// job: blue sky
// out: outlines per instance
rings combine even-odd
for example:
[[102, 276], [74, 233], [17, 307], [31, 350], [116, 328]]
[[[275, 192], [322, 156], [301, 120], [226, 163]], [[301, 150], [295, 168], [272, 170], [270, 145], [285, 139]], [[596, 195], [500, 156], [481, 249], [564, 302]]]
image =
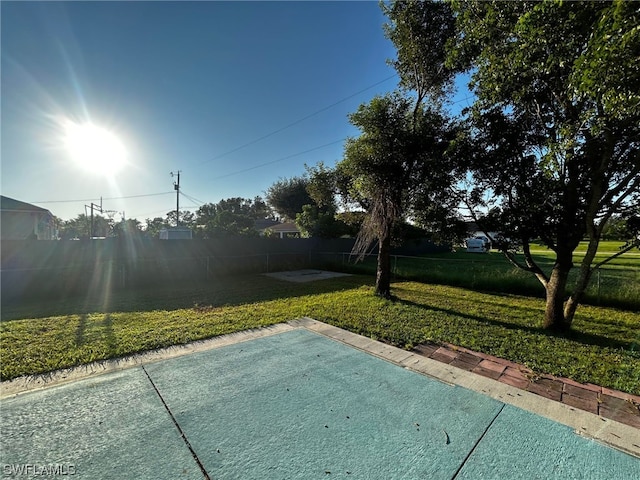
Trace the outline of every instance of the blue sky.
[[[2, 2], [2, 194], [45, 207], [64, 220], [85, 212], [85, 205], [103, 196], [103, 207], [141, 220], [163, 215], [176, 207], [171, 171], [181, 170], [181, 190], [192, 199], [180, 197], [181, 207], [194, 211], [201, 204], [235, 196], [251, 198], [261, 194], [280, 178], [303, 174], [305, 165], [323, 161], [331, 167], [341, 159], [345, 137], [357, 135], [346, 116], [372, 97], [396, 89], [398, 78], [385, 61], [396, 54], [392, 44], [383, 35], [384, 18], [376, 2]], [[82, 169], [63, 146], [63, 122], [92, 123], [115, 133], [128, 151], [127, 165], [114, 175], [101, 175]]]

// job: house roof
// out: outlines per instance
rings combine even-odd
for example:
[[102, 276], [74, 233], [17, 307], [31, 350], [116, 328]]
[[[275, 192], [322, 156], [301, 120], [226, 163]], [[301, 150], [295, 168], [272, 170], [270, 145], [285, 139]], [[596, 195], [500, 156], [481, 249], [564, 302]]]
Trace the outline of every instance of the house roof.
[[254, 228], [257, 230], [262, 230], [270, 227], [279, 223], [277, 220], [267, 219], [259, 219], [254, 221]]
[[24, 202], [8, 197], [4, 196], [0, 196], [0, 210], [5, 211], [13, 211], [34, 212], [47, 213], [51, 215], [51, 213], [49, 210]]
[[296, 223], [279, 223], [281, 224], [276, 224], [266, 228], [269, 230], [275, 232], [285, 232], [283, 233], [292, 232], [299, 232], [299, 230], [295, 224]]

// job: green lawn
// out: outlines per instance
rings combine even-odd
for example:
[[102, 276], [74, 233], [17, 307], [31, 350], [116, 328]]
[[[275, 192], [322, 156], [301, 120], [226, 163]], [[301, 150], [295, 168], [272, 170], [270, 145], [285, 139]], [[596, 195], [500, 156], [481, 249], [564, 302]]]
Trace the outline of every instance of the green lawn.
[[[397, 278], [402, 279], [456, 286], [482, 291], [516, 294], [544, 298], [544, 288], [533, 275], [511, 265], [500, 252], [492, 251], [488, 254], [468, 253], [462, 248], [454, 252], [425, 255], [421, 257], [392, 257], [392, 267]], [[595, 273], [585, 295], [584, 303], [592, 305], [607, 306], [626, 309], [640, 310], [640, 252], [635, 249], [618, 257]], [[355, 273], [370, 274], [375, 273], [376, 263], [375, 256], [370, 256], [365, 262], [357, 264], [347, 263], [348, 257], [326, 258], [334, 268]], [[553, 253], [544, 247], [534, 246], [532, 250], [534, 258], [543, 269], [550, 273], [553, 264]], [[602, 242], [595, 260], [600, 261], [618, 251], [623, 242]], [[587, 245], [583, 242], [574, 253], [574, 264], [578, 266], [583, 257]], [[578, 271], [575, 267], [570, 276], [569, 290], [571, 290]]]
[[636, 312], [588, 306], [579, 308], [573, 332], [567, 336], [552, 335], [539, 328], [544, 305], [540, 299], [478, 292], [456, 287], [433, 285], [409, 281], [393, 283], [393, 292], [399, 299], [393, 303], [373, 296], [371, 276], [354, 276], [302, 284], [283, 282], [259, 275], [245, 275], [189, 286], [115, 293], [107, 298], [69, 299], [29, 305], [4, 305], [0, 327], [1, 378], [5, 380], [22, 375], [48, 372], [57, 369], [253, 328], [307, 316], [405, 348], [427, 341], [448, 342], [524, 364], [537, 372], [558, 375], [634, 393], [640, 394], [640, 315]]

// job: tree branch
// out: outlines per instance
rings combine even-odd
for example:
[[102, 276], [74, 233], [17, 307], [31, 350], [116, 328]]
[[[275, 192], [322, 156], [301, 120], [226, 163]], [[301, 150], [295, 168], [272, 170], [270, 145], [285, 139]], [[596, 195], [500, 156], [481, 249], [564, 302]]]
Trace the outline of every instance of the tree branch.
[[596, 264], [591, 268], [592, 271], [595, 270], [616, 258], [636, 247], [640, 248], [640, 239], [636, 239], [620, 251], [615, 254]]

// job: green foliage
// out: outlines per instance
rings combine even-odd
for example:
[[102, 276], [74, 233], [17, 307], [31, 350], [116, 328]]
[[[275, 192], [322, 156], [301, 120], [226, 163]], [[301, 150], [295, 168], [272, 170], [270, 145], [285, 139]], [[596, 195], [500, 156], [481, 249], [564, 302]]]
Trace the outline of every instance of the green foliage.
[[[179, 218], [179, 226], [194, 229], [196, 220], [196, 217], [194, 213], [186, 210], [181, 210], [178, 212]], [[176, 220], [176, 211], [172, 210], [166, 213], [166, 219], [164, 220], [165, 228], [174, 227], [178, 225], [178, 223]]]
[[145, 227], [144, 231], [146, 236], [150, 238], [159, 238], [159, 234], [161, 229], [169, 227], [167, 220], [160, 217], [156, 217], [152, 219], [145, 219]]
[[[84, 239], [89, 238], [91, 230], [91, 215], [79, 214], [76, 218], [62, 222], [59, 226], [59, 237], [64, 240], [75, 239]], [[93, 236], [98, 237], [105, 237], [112, 236], [113, 232], [113, 226], [110, 220], [96, 213], [93, 215]]]
[[254, 227], [255, 220], [267, 218], [269, 214], [267, 206], [260, 197], [256, 197], [252, 200], [237, 197], [222, 200], [216, 204], [204, 204], [197, 210], [195, 222], [198, 236], [205, 238], [213, 238], [225, 236], [254, 236], [258, 234]]
[[124, 236], [140, 236], [143, 234], [142, 227], [141, 223], [136, 219], [127, 219], [118, 223], [114, 224], [113, 229], [114, 235], [119, 237]]
[[445, 92], [449, 91], [456, 71], [446, 65], [447, 53], [446, 46], [448, 41], [455, 34], [455, 22], [452, 10], [448, 3], [437, 1], [415, 1], [395, 0], [388, 3], [380, 2], [383, 13], [389, 18], [389, 23], [384, 25], [385, 36], [392, 41], [397, 51], [397, 59], [388, 61], [397, 71], [401, 79], [400, 84], [403, 88], [417, 93], [417, 104], [427, 97], [433, 101], [441, 98]]
[[337, 170], [326, 167], [322, 161], [316, 165], [311, 167], [305, 165], [307, 182], [306, 190], [315, 205], [322, 211], [335, 211], [337, 208], [336, 196], [338, 192], [338, 185]]
[[330, 169], [321, 162], [312, 167], [306, 166], [306, 191], [313, 202], [303, 206], [301, 212], [296, 214], [296, 224], [304, 236], [312, 237], [335, 238], [351, 234], [353, 229], [339, 218], [337, 214], [337, 202], [336, 197], [339, 190], [337, 169]]
[[271, 209], [286, 220], [295, 221], [296, 215], [302, 212], [303, 206], [313, 204], [313, 200], [307, 190], [309, 182], [307, 177], [304, 176], [300, 177], [294, 177], [287, 179], [280, 179], [270, 186], [266, 193], [266, 200]]
[[360, 254], [366, 252], [373, 241], [378, 241], [379, 253], [376, 292], [384, 297], [389, 295], [390, 268], [388, 257], [394, 228], [406, 218], [420, 216], [414, 213], [419, 210], [424, 211], [424, 204], [431, 205], [447, 198], [444, 193], [455, 181], [456, 160], [447, 154], [451, 142], [455, 134], [455, 126], [435, 107], [417, 103], [410, 97], [397, 93], [374, 98], [370, 103], [361, 105], [357, 111], [349, 116], [351, 123], [360, 129], [361, 135], [357, 138], [350, 138], [346, 141], [344, 159], [335, 167], [341, 177], [345, 179], [347, 202], [359, 203], [368, 209], [354, 249]]
[[343, 222], [337, 218], [334, 210], [328, 209], [323, 212], [317, 205], [304, 205], [302, 213], [297, 214], [296, 219], [296, 224], [305, 237], [337, 238], [346, 235], [350, 232], [350, 228]]
[[578, 58], [571, 80], [571, 85], [579, 94], [589, 98], [595, 98], [603, 107], [605, 114], [622, 119], [632, 116], [638, 117], [640, 110], [640, 66], [640, 7], [637, 2], [617, 0], [608, 5], [604, 5], [598, 21], [582, 55]]
[[[638, 7], [631, 2], [545, 2], [453, 2], [457, 17], [458, 39], [451, 43], [454, 63], [473, 68], [472, 84], [478, 99], [471, 110], [476, 154], [471, 162], [477, 187], [491, 193], [505, 236], [520, 243], [526, 251], [532, 238], [538, 238], [556, 254], [556, 267], [548, 276], [529, 258], [523, 267], [536, 275], [547, 289], [549, 311], [545, 313], [545, 325], [567, 329], [593, 273], [592, 261], [607, 220], [637, 201], [640, 188], [640, 109], [638, 105], [638, 68], [639, 22]], [[585, 257], [571, 297], [563, 309], [567, 273], [572, 266], [571, 254], [583, 238], [590, 239], [590, 251]], [[478, 212], [492, 205], [468, 202]]]

